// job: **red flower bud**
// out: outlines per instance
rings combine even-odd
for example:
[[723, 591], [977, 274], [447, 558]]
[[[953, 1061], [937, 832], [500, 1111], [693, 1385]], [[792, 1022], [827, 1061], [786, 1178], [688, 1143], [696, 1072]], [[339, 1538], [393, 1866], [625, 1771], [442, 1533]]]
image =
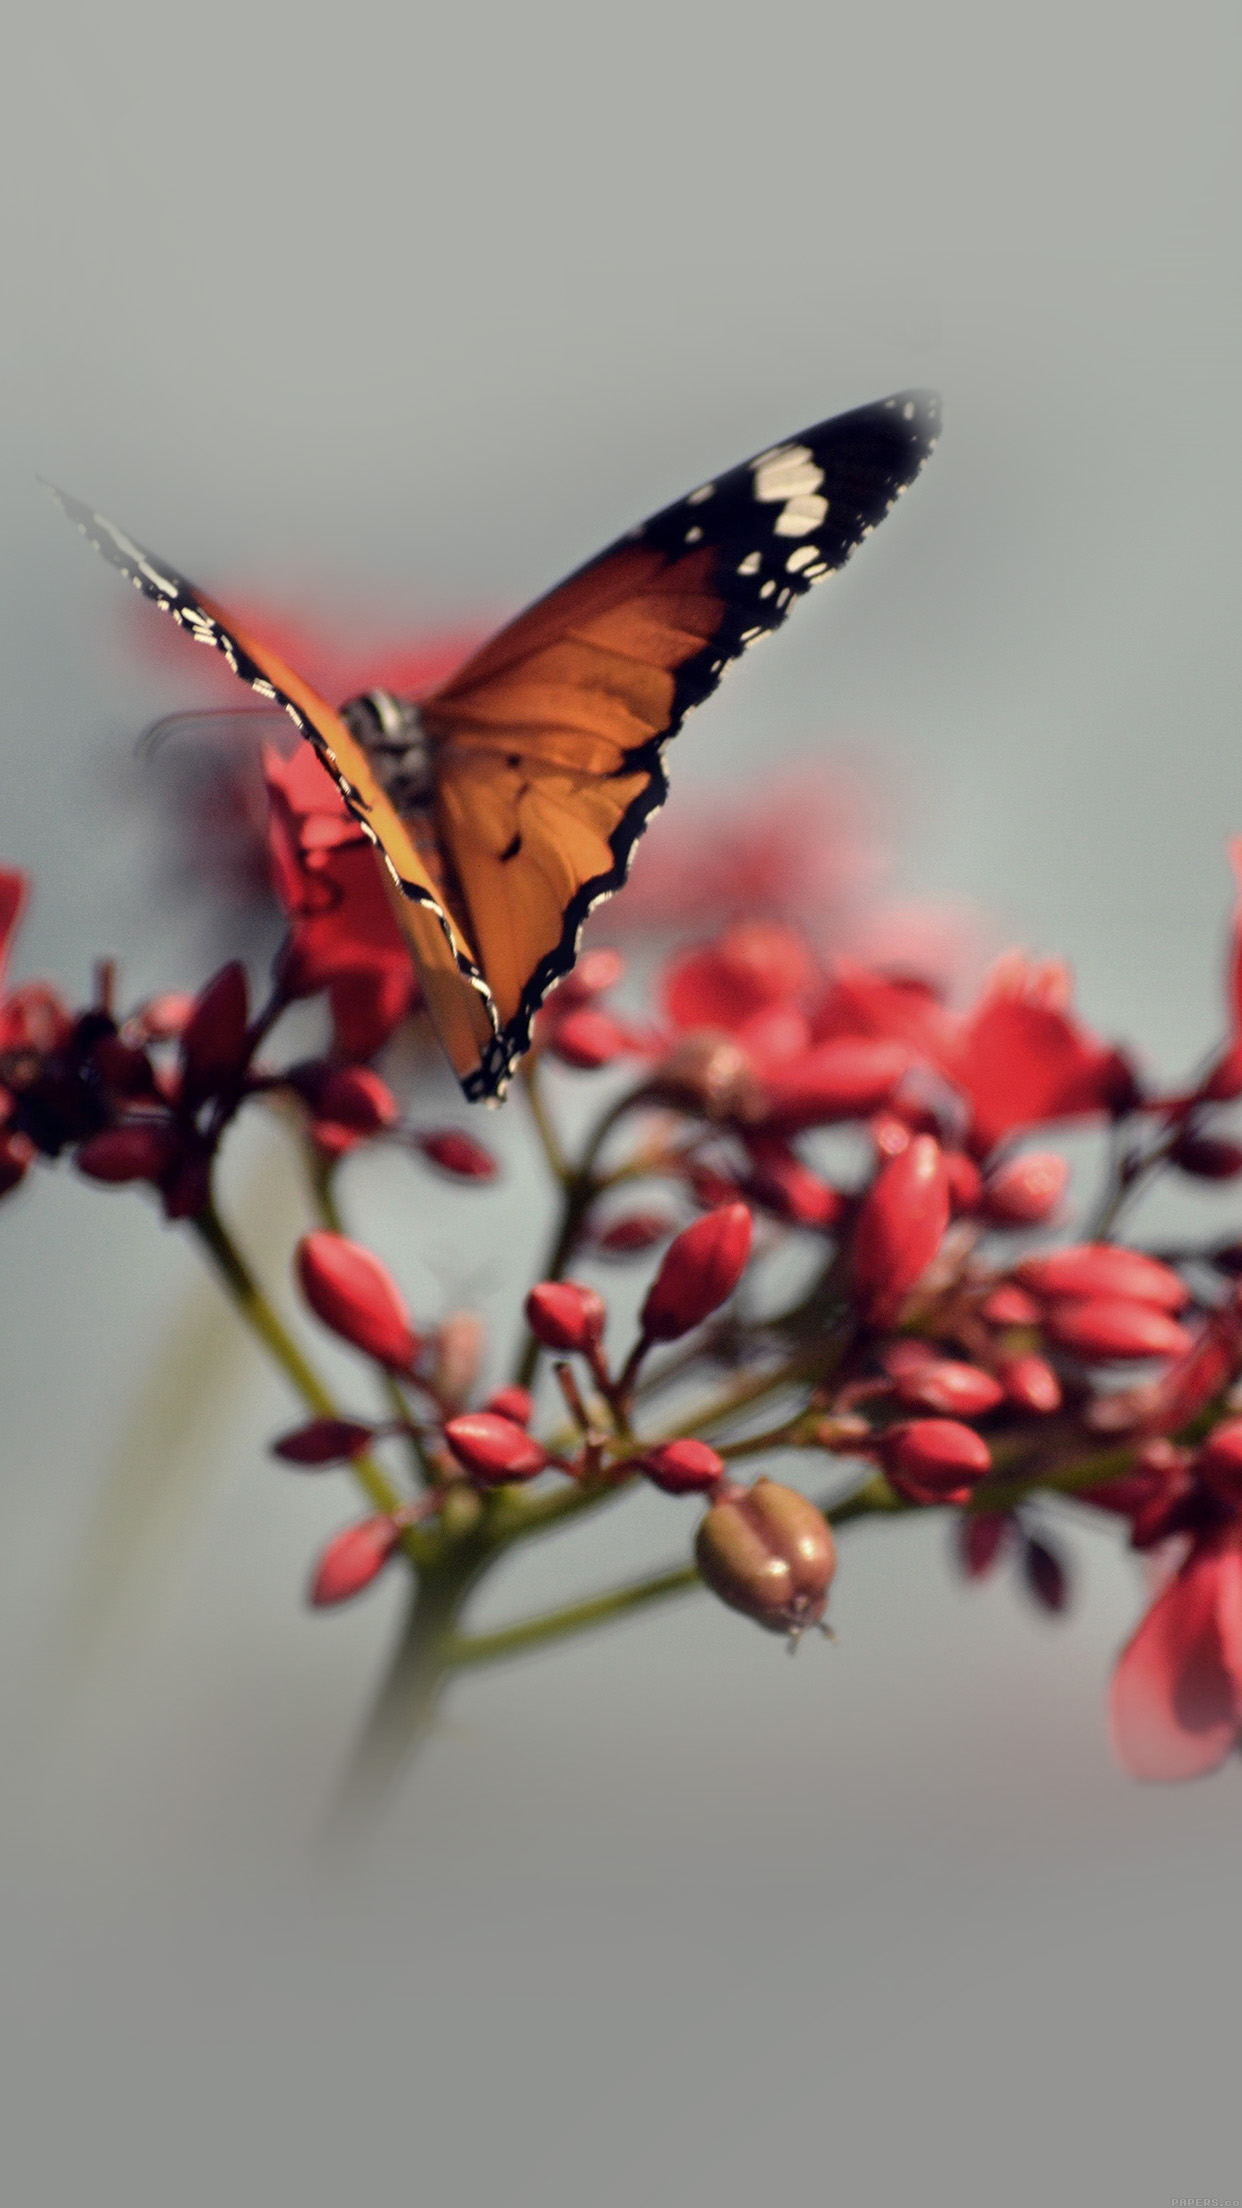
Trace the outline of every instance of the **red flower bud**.
[[185, 992], [167, 992], [154, 997], [141, 1006], [127, 1025], [127, 1030], [139, 1043], [177, 1040], [183, 1033], [194, 1013], [196, 1000]]
[[1233, 1101], [1242, 1094], [1242, 1042], [1235, 1042], [1223, 1055], [1201, 1085], [1199, 1095], [1208, 1101], [1219, 1102]]
[[486, 1412], [509, 1420], [520, 1428], [528, 1428], [533, 1412], [533, 1400], [528, 1390], [516, 1384], [510, 1384], [497, 1389], [488, 1399], [484, 1406]]
[[176, 1134], [166, 1126], [153, 1123], [108, 1129], [88, 1138], [78, 1149], [75, 1161], [79, 1170], [88, 1177], [104, 1183], [120, 1185], [139, 1180], [158, 1181], [181, 1148]]
[[543, 1282], [534, 1287], [526, 1298], [525, 1313], [532, 1332], [543, 1347], [559, 1351], [587, 1352], [601, 1341], [606, 1321], [606, 1308], [603, 1298], [593, 1289], [574, 1282]]
[[555, 1007], [575, 1007], [586, 1004], [618, 984], [625, 973], [625, 961], [621, 953], [612, 948], [602, 947], [582, 953], [576, 965], [558, 986], [554, 1001]]
[[346, 1461], [364, 1451], [372, 1439], [374, 1429], [367, 1425], [335, 1418], [318, 1418], [284, 1434], [271, 1444], [272, 1453], [283, 1461], [303, 1467], [317, 1467]]
[[724, 1303], [736, 1288], [749, 1259], [753, 1232], [751, 1214], [744, 1203], [722, 1205], [679, 1233], [670, 1245], [646, 1297], [641, 1314], [642, 1332], [648, 1341], [673, 1341], [693, 1329]]
[[702, 1579], [724, 1602], [749, 1616], [768, 1630], [793, 1635], [822, 1618], [836, 1563], [834, 1536], [821, 1512], [798, 1492], [761, 1477], [748, 1492], [713, 1504], [701, 1523], [694, 1548]]
[[297, 1248], [296, 1265], [301, 1288], [312, 1310], [326, 1326], [367, 1355], [392, 1369], [409, 1370], [420, 1349], [402, 1296], [386, 1267], [367, 1250], [338, 1234], [319, 1229], [303, 1237]]
[[1003, 1283], [992, 1291], [980, 1306], [981, 1316], [991, 1325], [1004, 1328], [1035, 1326], [1041, 1317], [1039, 1307], [1025, 1290], [1009, 1283]]
[[508, 1417], [485, 1411], [461, 1414], [445, 1423], [444, 1436], [455, 1457], [477, 1484], [492, 1485], [532, 1478], [545, 1467], [548, 1458], [543, 1448]]
[[159, 1186], [166, 1218], [171, 1221], [196, 1217], [207, 1205], [210, 1194], [210, 1155], [196, 1136], [190, 1136], [177, 1146], [170, 1162], [160, 1176]]
[[1066, 1247], [1040, 1256], [1024, 1260], [1014, 1268], [1017, 1279], [1037, 1297], [1061, 1297], [1123, 1299], [1172, 1312], [1180, 1311], [1189, 1300], [1189, 1292], [1177, 1274], [1165, 1265], [1143, 1253], [1107, 1242]]
[[838, 1191], [822, 1180], [778, 1139], [758, 1137], [751, 1142], [752, 1168], [744, 1183], [746, 1194], [788, 1223], [822, 1231], [834, 1226], [841, 1214], [844, 1202]]
[[762, 1099], [757, 1077], [747, 1053], [733, 1038], [708, 1032], [685, 1034], [661, 1059], [651, 1078], [651, 1092], [660, 1099], [712, 1121], [731, 1119], [748, 1122], [761, 1116]]
[[726, 1471], [725, 1460], [712, 1448], [701, 1441], [687, 1438], [662, 1444], [646, 1452], [636, 1465], [655, 1485], [670, 1494], [709, 1493], [718, 1486]]
[[848, 1038], [816, 1045], [787, 1070], [764, 1076], [762, 1122], [766, 1128], [788, 1134], [834, 1121], [868, 1117], [888, 1100], [910, 1066], [910, 1054], [904, 1045], [886, 1040]]
[[1242, 1146], [1235, 1142], [1222, 1138], [1182, 1133], [1172, 1145], [1169, 1154], [1173, 1163], [1181, 1170], [1191, 1176], [1213, 1181], [1232, 1179], [1242, 1170]]
[[397, 1102], [387, 1084], [370, 1067], [319, 1065], [307, 1069], [296, 1084], [306, 1096], [314, 1115], [313, 1136], [321, 1148], [336, 1156], [393, 1126], [399, 1117]]
[[1069, 1597], [1069, 1582], [1065, 1565], [1057, 1553], [1035, 1537], [1027, 1537], [1023, 1547], [1022, 1570], [1028, 1590], [1038, 1605], [1055, 1614], [1065, 1610]]
[[309, 1594], [310, 1603], [317, 1608], [331, 1606], [352, 1598], [368, 1586], [382, 1570], [401, 1539], [401, 1526], [390, 1516], [375, 1516], [347, 1527], [328, 1543], [316, 1565]]
[[577, 1070], [596, 1070], [612, 1063], [632, 1048], [631, 1032], [612, 1016], [589, 1005], [568, 1010], [555, 1019], [548, 1040], [548, 1046], [556, 1057]]
[[964, 1512], [956, 1522], [955, 1531], [959, 1561], [968, 1579], [978, 1579], [987, 1575], [998, 1561], [1017, 1530], [1016, 1521], [1010, 1512]]
[[442, 1408], [455, 1409], [463, 1407], [474, 1391], [485, 1342], [483, 1323], [476, 1311], [459, 1310], [449, 1314], [439, 1325], [434, 1336], [432, 1360], [432, 1380]]
[[888, 1324], [937, 1254], [949, 1221], [949, 1184], [940, 1147], [932, 1136], [918, 1135], [906, 1150], [883, 1166], [862, 1203], [855, 1226], [852, 1254], [855, 1294], [863, 1315], [876, 1325]]
[[457, 1178], [485, 1181], [494, 1179], [498, 1171], [496, 1160], [486, 1148], [465, 1132], [454, 1128], [420, 1134], [415, 1138], [418, 1146], [427, 1158], [445, 1172]]
[[0, 1197], [7, 1195], [21, 1182], [35, 1154], [34, 1147], [24, 1135], [6, 1130], [0, 1133]]
[[962, 1151], [946, 1151], [944, 1155], [952, 1211], [957, 1215], [973, 1213], [978, 1207], [983, 1196], [983, 1180], [978, 1165]]
[[594, 1239], [596, 1249], [609, 1256], [620, 1257], [641, 1254], [669, 1236], [673, 1229], [673, 1221], [659, 1212], [637, 1210], [618, 1215], [596, 1232]]
[[1051, 1341], [1091, 1363], [1176, 1356], [1191, 1349], [1192, 1337], [1168, 1312], [1147, 1304], [1099, 1297], [1066, 1300], [1052, 1305], [1044, 1324]]
[[1020, 1408], [1040, 1414], [1049, 1414], [1059, 1409], [1062, 1401], [1062, 1388], [1057, 1373], [1046, 1360], [1036, 1354], [1029, 1354], [1004, 1362], [999, 1371], [1009, 1400]]
[[969, 1500], [975, 1486], [991, 1469], [990, 1451], [981, 1437], [970, 1428], [952, 1419], [932, 1418], [912, 1421], [890, 1428], [878, 1441], [884, 1467], [891, 1486], [908, 1501], [920, 1505], [945, 1503], [962, 1504]]
[[1022, 1226], [1039, 1224], [1051, 1217], [1061, 1204], [1069, 1180], [1069, 1168], [1065, 1159], [1054, 1153], [1033, 1152], [1013, 1160], [989, 1175], [984, 1191], [983, 1215], [995, 1225]]
[[193, 1109], [242, 1072], [247, 1060], [248, 993], [245, 969], [235, 960], [220, 970], [201, 992], [181, 1037], [182, 1097]]
[[1220, 1423], [1201, 1446], [1194, 1461], [1194, 1470], [1222, 1501], [1236, 1507], [1242, 1500], [1242, 1418], [1233, 1418]]
[[977, 1417], [992, 1409], [1003, 1399], [1004, 1389], [998, 1381], [982, 1369], [964, 1362], [932, 1359], [919, 1367], [897, 1375], [894, 1391], [902, 1405], [966, 1419]]

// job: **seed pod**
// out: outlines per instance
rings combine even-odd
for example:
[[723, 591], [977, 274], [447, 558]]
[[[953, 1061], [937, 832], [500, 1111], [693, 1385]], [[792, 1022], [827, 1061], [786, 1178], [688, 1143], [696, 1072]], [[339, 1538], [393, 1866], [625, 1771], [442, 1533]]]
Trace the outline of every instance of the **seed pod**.
[[509, 1418], [489, 1411], [464, 1413], [446, 1422], [443, 1435], [454, 1455], [476, 1484], [488, 1486], [533, 1478], [548, 1462], [545, 1450]]
[[1166, 1311], [1149, 1304], [1102, 1297], [1067, 1300], [1053, 1304], [1046, 1317], [1046, 1330], [1051, 1341], [1091, 1363], [1170, 1357], [1189, 1351], [1193, 1337]]
[[701, 1576], [721, 1599], [773, 1632], [795, 1635], [822, 1618], [836, 1562], [834, 1537], [821, 1512], [798, 1492], [762, 1477], [747, 1491], [711, 1506], [698, 1529], [695, 1553]]
[[686, 1438], [659, 1445], [646, 1452], [636, 1465], [657, 1487], [670, 1494], [709, 1493], [718, 1487], [726, 1471], [725, 1460], [707, 1444], [696, 1439]]
[[377, 1577], [391, 1557], [401, 1538], [401, 1525], [390, 1516], [375, 1516], [347, 1527], [328, 1543], [316, 1565], [309, 1593], [311, 1606], [324, 1607], [336, 1605], [360, 1593]]
[[393, 1370], [409, 1370], [420, 1349], [402, 1296], [386, 1267], [373, 1254], [345, 1237], [321, 1229], [305, 1236], [298, 1245], [296, 1263], [301, 1288], [312, 1310], [326, 1326], [364, 1353]]
[[749, 1259], [753, 1228], [748, 1206], [733, 1202], [712, 1211], [674, 1237], [644, 1302], [641, 1317], [642, 1332], [648, 1341], [672, 1341], [692, 1330], [724, 1303], [735, 1289]]
[[593, 1288], [571, 1281], [539, 1283], [526, 1297], [525, 1313], [532, 1332], [543, 1347], [563, 1352], [587, 1352], [598, 1345], [603, 1335], [607, 1315], [604, 1300]]
[[988, 1176], [983, 1193], [983, 1216], [993, 1224], [1008, 1226], [1029, 1226], [1042, 1223], [1054, 1214], [1063, 1200], [1069, 1177], [1067, 1161], [1056, 1153], [1031, 1152], [1004, 1165]]
[[1038, 1298], [1088, 1298], [1123, 1299], [1170, 1312], [1180, 1311], [1189, 1300], [1189, 1292], [1175, 1271], [1143, 1253], [1112, 1244], [1098, 1243], [1070, 1246], [1022, 1261], [1015, 1268], [1016, 1279]]
[[971, 1428], [952, 1419], [931, 1418], [911, 1421], [890, 1428], [880, 1439], [880, 1454], [890, 1485], [907, 1501], [919, 1505], [968, 1503], [975, 1486], [991, 1470], [991, 1458], [986, 1442]]
[[917, 1135], [907, 1149], [883, 1166], [863, 1202], [856, 1222], [851, 1253], [855, 1294], [861, 1313], [874, 1325], [889, 1324], [938, 1251], [949, 1221], [949, 1184], [940, 1147], [932, 1136]]

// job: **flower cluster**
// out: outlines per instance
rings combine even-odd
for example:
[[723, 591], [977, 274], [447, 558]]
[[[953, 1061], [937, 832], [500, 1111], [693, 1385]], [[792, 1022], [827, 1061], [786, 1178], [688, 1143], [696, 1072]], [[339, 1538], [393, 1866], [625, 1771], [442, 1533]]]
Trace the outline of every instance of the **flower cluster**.
[[[476, 1313], [417, 1321], [391, 1271], [350, 1232], [341, 1214], [341, 1166], [360, 1146], [389, 1143], [456, 1179], [468, 1204], [499, 1171], [493, 1152], [462, 1126], [422, 1126], [381, 1053], [419, 1010], [418, 984], [372, 857], [315, 759], [267, 756], [268, 862], [287, 928], [261, 1003], [235, 961], [198, 989], [119, 1009], [110, 968], [77, 1012], [41, 982], [0, 994], [0, 1193], [15, 1188], [34, 1162], [67, 1156], [88, 1180], [155, 1189], [167, 1218], [187, 1225], [301, 1397], [306, 1416], [272, 1445], [285, 1465], [349, 1474], [368, 1500], [314, 1564], [310, 1600], [329, 1608], [397, 1569], [411, 1580], [424, 1695], [453, 1673], [701, 1584], [766, 1629], [794, 1639], [825, 1621], [839, 1529], [857, 1518], [947, 1512], [959, 1570], [976, 1581], [1012, 1554], [1027, 1592], [1048, 1614], [1066, 1608], [1072, 1579], [1054, 1515], [1068, 1505], [1123, 1524], [1161, 1583], [1115, 1674], [1111, 1718], [1118, 1755], [1140, 1777], [1177, 1778], [1214, 1768], [1239, 1740], [1242, 1711], [1242, 1244], [1221, 1237], [1195, 1248], [1146, 1250], [1116, 1235], [1158, 1175], [1224, 1184], [1242, 1175], [1242, 1152], [1225, 1115], [1242, 1093], [1242, 928], [1234, 928], [1226, 1038], [1191, 1083], [1167, 1092], [1079, 1016], [1065, 967], [1010, 953], [963, 1007], [916, 967], [823, 957], [786, 918], [738, 917], [663, 962], [648, 1009], [636, 1010], [619, 952], [592, 948], [544, 1007], [518, 1086], [556, 1191], [560, 1219], [519, 1314], [515, 1366], [502, 1382]], [[667, 1572], [484, 1635], [466, 1631], [463, 1610], [478, 1580], [516, 1544], [640, 1488], [691, 1501], [699, 1515], [689, 1552]], [[310, 1219], [290, 1266], [308, 1315], [362, 1360], [367, 1406], [342, 1406], [266, 1301], [214, 1200], [214, 1162], [239, 1112], [274, 1108], [305, 1152]], [[1070, 1168], [1051, 1132], [1072, 1125], [1108, 1133], [1099, 1199], [1070, 1211]], [[316, 1057], [282, 1056], [277, 1031], [291, 1005], [321, 999], [328, 1041]], [[558, 1090], [599, 1081], [599, 1112], [576, 1155], [559, 1132]], [[7, 957], [25, 895], [20, 875], [0, 874], [0, 960]], [[609, 1271], [643, 1268], [637, 1297]]]

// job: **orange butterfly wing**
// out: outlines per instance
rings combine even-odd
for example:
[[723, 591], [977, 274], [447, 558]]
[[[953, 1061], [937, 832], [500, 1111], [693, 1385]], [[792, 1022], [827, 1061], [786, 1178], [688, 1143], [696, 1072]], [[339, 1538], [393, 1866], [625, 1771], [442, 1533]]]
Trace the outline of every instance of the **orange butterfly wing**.
[[480, 1093], [499, 1094], [529, 1043], [533, 1017], [551, 986], [572, 967], [589, 910], [623, 884], [638, 837], [667, 794], [662, 749], [744, 649], [780, 625], [794, 599], [844, 562], [918, 473], [938, 435], [937, 403], [926, 394], [904, 393], [816, 426], [697, 490], [600, 555], [497, 635], [419, 708], [435, 763], [437, 836], [464, 899], [481, 966], [495, 998], [500, 1031], [484, 1055]]
[[104, 557], [196, 640], [222, 652], [232, 671], [263, 699], [283, 709], [312, 746], [340, 790], [349, 811], [385, 865], [398, 918], [413, 952], [433, 1024], [460, 1080], [478, 1079], [482, 1060], [494, 1042], [497, 1024], [490, 994], [471, 943], [450, 908], [433, 853], [420, 848], [383, 791], [366, 756], [339, 715], [273, 651], [241, 630], [224, 612], [171, 567], [144, 550], [106, 520], [66, 494], [54, 490], [57, 501]]

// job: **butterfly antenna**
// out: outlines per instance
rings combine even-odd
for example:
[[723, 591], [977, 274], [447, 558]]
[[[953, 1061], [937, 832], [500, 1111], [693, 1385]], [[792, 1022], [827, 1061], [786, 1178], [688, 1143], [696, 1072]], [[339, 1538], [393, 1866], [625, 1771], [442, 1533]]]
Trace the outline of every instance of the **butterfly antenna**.
[[224, 721], [242, 722], [262, 718], [274, 721], [285, 718], [280, 711], [267, 706], [249, 707], [242, 706], [185, 710], [162, 716], [145, 727], [135, 742], [135, 755], [145, 763], [153, 758], [169, 738], [176, 734], [209, 722]]

